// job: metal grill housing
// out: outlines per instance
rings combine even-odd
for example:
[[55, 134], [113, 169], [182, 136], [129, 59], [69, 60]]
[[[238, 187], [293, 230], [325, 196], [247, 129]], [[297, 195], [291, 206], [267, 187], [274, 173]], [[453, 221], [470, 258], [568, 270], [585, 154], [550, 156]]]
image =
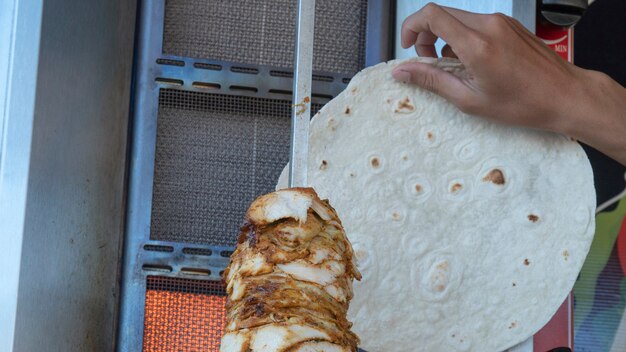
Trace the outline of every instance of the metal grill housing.
[[[218, 340], [208, 340], [209, 331], [219, 331], [205, 319], [208, 313], [216, 323], [223, 319], [212, 310], [224, 311], [223, 305], [209, 305], [225, 298], [211, 289], [221, 287], [220, 277], [227, 264], [247, 206], [258, 195], [272, 191], [279, 174], [288, 160], [294, 53], [296, 0], [243, 1], [199, 0], [142, 0], [137, 53], [125, 247], [119, 340], [118, 345], [121, 351], [168, 351], [219, 350]], [[317, 0], [312, 97], [312, 115], [345, 88], [353, 74], [364, 67], [388, 59], [391, 52], [391, 1], [347, 0], [343, 1]]]
[[[163, 53], [172, 55], [288, 68], [293, 67], [296, 8], [296, 0], [249, 1], [243, 0], [219, 1], [193, 0], [166, 0], [163, 44]], [[317, 0], [313, 69], [320, 71], [354, 74], [364, 67], [367, 8], [367, 0]]]
[[[185, 91], [173, 89], [161, 89], [159, 97], [159, 105], [150, 234], [151, 240], [186, 242], [223, 246], [234, 246], [247, 206], [259, 195], [273, 191], [280, 172], [288, 161], [291, 101]], [[321, 106], [315, 104], [314, 109], [318, 110]]]

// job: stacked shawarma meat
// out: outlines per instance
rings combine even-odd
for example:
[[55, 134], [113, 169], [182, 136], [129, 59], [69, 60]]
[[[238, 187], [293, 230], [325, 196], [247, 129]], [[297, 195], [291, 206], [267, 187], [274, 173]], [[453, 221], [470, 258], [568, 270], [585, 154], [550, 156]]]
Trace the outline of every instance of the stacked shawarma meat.
[[246, 215], [246, 220], [239, 238], [238, 245], [224, 274], [227, 286], [227, 321], [220, 352], [341, 352], [356, 351], [359, 339], [350, 329], [352, 324], [347, 320], [346, 315], [352, 294], [352, 280], [362, 278], [355, 265], [353, 251], [335, 211], [326, 201], [322, 201], [311, 188], [294, 188], [271, 193], [257, 198], [251, 205]]

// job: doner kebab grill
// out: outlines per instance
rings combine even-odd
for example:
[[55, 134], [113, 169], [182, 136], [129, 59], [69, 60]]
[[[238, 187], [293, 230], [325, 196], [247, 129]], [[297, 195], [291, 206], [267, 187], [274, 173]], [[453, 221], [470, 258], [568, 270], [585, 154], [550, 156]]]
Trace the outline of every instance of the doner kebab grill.
[[[581, 145], [566, 136], [492, 123], [480, 117], [467, 115], [435, 94], [392, 79], [390, 71], [404, 60], [395, 60], [364, 69], [353, 78], [345, 90], [326, 105], [310, 121], [311, 43], [297, 42], [295, 71], [291, 161], [284, 169], [275, 192], [258, 197], [248, 208], [235, 251], [224, 275], [227, 287], [227, 322], [221, 344], [221, 352], [300, 351], [400, 351], [502, 351], [523, 342], [546, 324], [570, 292], [593, 239], [595, 199], [592, 170]], [[461, 63], [453, 59], [416, 59], [460, 76], [466, 74]], [[300, 20], [298, 31], [312, 31], [312, 23]]]

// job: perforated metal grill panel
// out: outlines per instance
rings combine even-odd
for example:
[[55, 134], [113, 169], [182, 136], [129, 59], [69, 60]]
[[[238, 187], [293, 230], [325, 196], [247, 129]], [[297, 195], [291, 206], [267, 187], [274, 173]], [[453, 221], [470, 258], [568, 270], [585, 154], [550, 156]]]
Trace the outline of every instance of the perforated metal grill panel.
[[143, 352], [197, 351], [219, 351], [220, 342], [225, 324], [225, 310], [226, 296], [222, 282], [208, 281], [152, 276], [148, 276], [147, 283], [143, 340]]
[[[163, 46], [163, 53], [172, 55], [292, 68], [294, 57], [295, 22], [296, 16], [296, 0], [277, 0], [257, 1], [235, 0], [166, 0]], [[317, 0], [313, 70], [341, 73], [355, 73], [363, 68], [364, 64], [367, 6], [367, 0]]]
[[[290, 132], [290, 101], [214, 94], [165, 89], [160, 90], [151, 223], [151, 239], [158, 240], [216, 245], [234, 245], [247, 207], [259, 195], [273, 191], [280, 172], [288, 160]], [[314, 110], [319, 109], [320, 105], [315, 105]]]

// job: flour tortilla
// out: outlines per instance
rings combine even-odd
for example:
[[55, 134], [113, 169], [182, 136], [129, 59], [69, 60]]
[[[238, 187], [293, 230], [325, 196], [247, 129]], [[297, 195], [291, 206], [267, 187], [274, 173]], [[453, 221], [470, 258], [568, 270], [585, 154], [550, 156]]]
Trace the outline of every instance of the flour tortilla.
[[[594, 232], [595, 193], [591, 166], [581, 146], [566, 136], [492, 123], [482, 118], [466, 115], [440, 97], [415, 86], [392, 80], [391, 70], [403, 61], [391, 61], [364, 70], [353, 78], [346, 90], [326, 105], [312, 120], [310, 134], [309, 175], [310, 184], [322, 198], [328, 198], [336, 209], [356, 253], [363, 280], [354, 284], [355, 293], [348, 316], [366, 351], [501, 351], [525, 340], [546, 324], [569, 293], [590, 247]], [[458, 61], [412, 59], [434, 64], [458, 75], [465, 73]], [[286, 185], [285, 171], [279, 184]]]

